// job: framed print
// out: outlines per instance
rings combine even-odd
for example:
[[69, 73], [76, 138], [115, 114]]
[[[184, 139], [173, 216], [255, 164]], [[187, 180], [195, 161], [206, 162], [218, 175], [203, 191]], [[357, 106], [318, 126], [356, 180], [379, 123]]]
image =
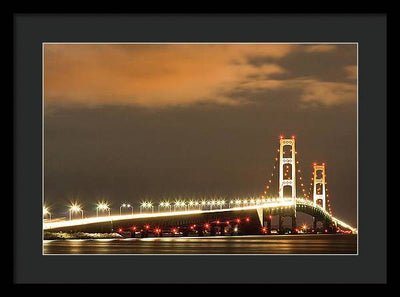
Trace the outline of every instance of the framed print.
[[[385, 155], [386, 71], [386, 15], [323, 15], [318, 19], [305, 15], [150, 15], [32, 15], [16, 14], [15, 19], [15, 93], [17, 154], [16, 159], [15, 232], [16, 282], [100, 283], [381, 283], [386, 281], [386, 222], [376, 225], [369, 219], [374, 213], [386, 211], [385, 163], [375, 157]], [[326, 273], [309, 277], [321, 263], [330, 267]], [[282, 271], [301, 267], [302, 273], [283, 277]], [[103, 265], [116, 273], [102, 275], [99, 270]], [[235, 268], [248, 274], [220, 274]], [[275, 267], [272, 274], [259, 273], [267, 267]], [[380, 143], [367, 141], [379, 133]], [[378, 179], [367, 167], [383, 173]], [[152, 271], [151, 277], [142, 271]]]

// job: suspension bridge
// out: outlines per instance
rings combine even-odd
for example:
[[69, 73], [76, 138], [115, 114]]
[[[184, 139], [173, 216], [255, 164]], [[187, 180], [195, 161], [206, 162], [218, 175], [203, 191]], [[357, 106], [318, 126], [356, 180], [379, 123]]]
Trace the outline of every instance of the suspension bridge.
[[329, 195], [325, 163], [313, 163], [313, 175], [309, 184], [303, 179], [300, 163], [297, 159], [296, 142], [295, 137], [287, 138], [280, 136], [279, 145], [272, 172], [261, 195], [256, 197], [239, 198], [227, 201], [219, 199], [196, 201], [176, 201], [172, 203], [165, 201], [160, 202], [156, 210], [151, 202], [144, 202], [140, 207], [140, 213], [133, 213], [129, 214], [111, 215], [108, 206], [103, 205], [106, 215], [86, 218], [77, 219], [71, 219], [67, 221], [52, 221], [43, 223], [43, 230], [54, 232], [117, 232], [125, 236], [135, 237], [160, 236], [187, 236], [194, 234], [199, 236], [210, 235], [271, 234], [273, 230], [271, 224], [273, 217], [278, 217], [278, 224], [277, 233], [284, 234], [285, 230], [283, 226], [284, 218], [291, 217], [291, 226], [290, 233], [295, 234], [301, 231], [297, 225], [297, 213], [305, 213], [313, 218], [313, 225], [308, 232], [313, 233], [357, 233], [357, 229], [333, 216]]

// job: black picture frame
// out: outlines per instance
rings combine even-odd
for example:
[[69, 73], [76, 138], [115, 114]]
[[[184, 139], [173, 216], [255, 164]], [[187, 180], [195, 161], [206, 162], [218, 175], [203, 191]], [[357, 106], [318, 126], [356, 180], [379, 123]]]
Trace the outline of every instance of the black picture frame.
[[[385, 218], [376, 219], [376, 214], [387, 214], [387, 166], [386, 162], [387, 148], [386, 119], [387, 97], [386, 83], [387, 79], [387, 34], [385, 14], [310, 14], [243, 14], [22, 14], [13, 14], [14, 34], [14, 199], [14, 283], [21, 283], [350, 283], [385, 283], [387, 279], [387, 223]], [[359, 255], [311, 256], [272, 255], [258, 256], [203, 255], [167, 256], [153, 255], [105, 256], [97, 257], [92, 255], [56, 256], [43, 256], [41, 235], [42, 199], [42, 42], [125, 42], [157, 42], [358, 42], [359, 46]], [[231, 273], [239, 270], [243, 273]], [[326, 267], [322, 270], [315, 267]]]

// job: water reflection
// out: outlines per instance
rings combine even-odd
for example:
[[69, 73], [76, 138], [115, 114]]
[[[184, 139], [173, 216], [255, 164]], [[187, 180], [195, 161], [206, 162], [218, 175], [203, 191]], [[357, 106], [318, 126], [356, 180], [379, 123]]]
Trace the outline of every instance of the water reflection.
[[47, 254], [357, 254], [357, 235], [325, 235], [287, 235], [281, 236], [277, 235], [267, 236], [244, 236], [230, 237], [226, 236], [210, 237], [183, 237], [143, 238], [111, 239], [67, 240], [48, 240], [44, 241], [44, 253]]

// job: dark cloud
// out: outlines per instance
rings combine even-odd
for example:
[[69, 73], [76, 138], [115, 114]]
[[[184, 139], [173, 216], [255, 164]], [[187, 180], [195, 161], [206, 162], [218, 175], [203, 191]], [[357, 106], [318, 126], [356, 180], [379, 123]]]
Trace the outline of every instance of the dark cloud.
[[349, 82], [349, 77], [348, 66], [357, 66], [357, 47], [353, 44], [343, 44], [341, 45], [335, 45], [332, 49], [325, 51], [313, 51], [309, 52], [305, 46], [300, 46], [281, 57], [273, 57], [269, 56], [263, 57], [258, 56], [248, 57], [248, 62], [252, 65], [259, 67], [266, 64], [277, 64], [286, 70], [285, 72], [277, 73], [270, 75], [269, 78], [274, 79], [289, 79], [306, 77], [310, 77], [320, 81], [339, 82]]

